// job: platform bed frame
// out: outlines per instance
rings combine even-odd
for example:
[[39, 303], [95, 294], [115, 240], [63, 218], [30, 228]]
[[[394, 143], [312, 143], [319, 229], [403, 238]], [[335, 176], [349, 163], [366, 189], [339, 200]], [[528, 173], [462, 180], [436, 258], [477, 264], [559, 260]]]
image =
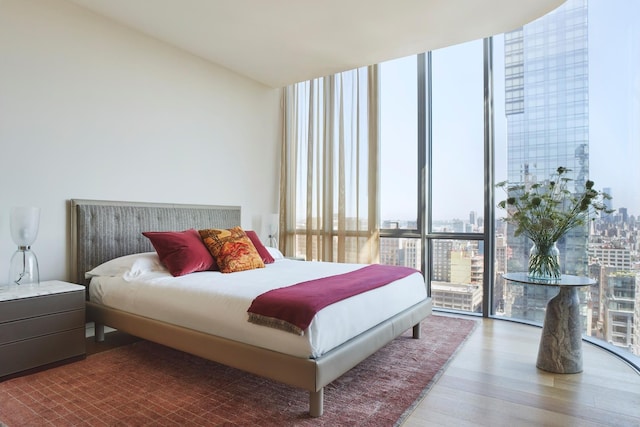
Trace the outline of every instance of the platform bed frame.
[[[88, 322], [95, 322], [96, 340], [104, 340], [104, 325], [126, 333], [232, 367], [309, 391], [309, 414], [316, 418], [323, 414], [323, 388], [407, 330], [413, 327], [413, 338], [420, 338], [420, 322], [431, 314], [431, 299], [428, 298], [357, 336], [318, 358], [308, 359], [292, 356], [155, 320], [90, 302], [86, 303]], [[149, 241], [140, 234], [144, 231], [158, 231], [211, 228], [229, 228], [241, 224], [240, 208], [231, 206], [187, 205], [83, 200], [70, 200], [71, 238], [71, 272], [76, 283], [88, 284], [83, 273], [110, 259], [129, 254], [153, 251]]]

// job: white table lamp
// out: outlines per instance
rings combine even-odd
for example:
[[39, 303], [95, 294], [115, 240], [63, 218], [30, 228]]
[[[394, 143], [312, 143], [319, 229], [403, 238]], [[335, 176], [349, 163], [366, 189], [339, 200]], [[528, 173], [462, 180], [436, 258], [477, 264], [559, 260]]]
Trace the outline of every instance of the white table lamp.
[[35, 207], [15, 207], [11, 209], [10, 222], [11, 235], [14, 242], [18, 247], [11, 259], [9, 273], [9, 285], [18, 285], [39, 284], [39, 271], [37, 258], [31, 247], [37, 236], [39, 224], [40, 209]]
[[263, 216], [264, 225], [266, 229], [268, 238], [267, 242], [267, 246], [273, 247], [277, 247], [277, 237], [279, 225], [279, 216], [276, 212], [275, 214], [267, 214]]

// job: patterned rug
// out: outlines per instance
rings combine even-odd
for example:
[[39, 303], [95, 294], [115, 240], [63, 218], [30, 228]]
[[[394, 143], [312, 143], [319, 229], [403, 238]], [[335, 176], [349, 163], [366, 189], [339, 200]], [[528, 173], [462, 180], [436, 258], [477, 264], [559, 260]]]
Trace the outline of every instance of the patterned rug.
[[391, 426], [401, 424], [440, 375], [450, 359], [475, 327], [476, 321], [433, 315], [422, 323], [422, 339], [414, 340], [408, 331], [325, 388], [324, 416], [312, 419], [308, 414], [308, 392], [259, 377], [150, 342], [142, 341], [89, 356], [84, 360], [0, 383], [0, 422], [10, 427], [29, 426], [261, 426]]

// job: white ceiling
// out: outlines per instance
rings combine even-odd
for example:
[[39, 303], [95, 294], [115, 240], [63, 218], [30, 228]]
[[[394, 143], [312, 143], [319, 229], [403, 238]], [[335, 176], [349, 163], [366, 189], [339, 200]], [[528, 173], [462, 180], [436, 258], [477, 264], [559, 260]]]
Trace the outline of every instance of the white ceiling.
[[278, 87], [355, 68], [431, 50], [512, 30], [543, 15], [561, 4], [566, 0], [68, 0], [90, 10], [271, 87]]

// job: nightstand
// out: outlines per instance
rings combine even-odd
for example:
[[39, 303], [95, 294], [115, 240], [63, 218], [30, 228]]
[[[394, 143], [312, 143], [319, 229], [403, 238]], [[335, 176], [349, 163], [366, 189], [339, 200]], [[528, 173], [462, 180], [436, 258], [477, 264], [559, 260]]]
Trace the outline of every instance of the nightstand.
[[85, 357], [85, 290], [83, 286], [60, 281], [43, 281], [39, 285], [19, 287], [0, 287], [0, 380], [15, 376], [20, 372], [71, 359], [76, 360]]

